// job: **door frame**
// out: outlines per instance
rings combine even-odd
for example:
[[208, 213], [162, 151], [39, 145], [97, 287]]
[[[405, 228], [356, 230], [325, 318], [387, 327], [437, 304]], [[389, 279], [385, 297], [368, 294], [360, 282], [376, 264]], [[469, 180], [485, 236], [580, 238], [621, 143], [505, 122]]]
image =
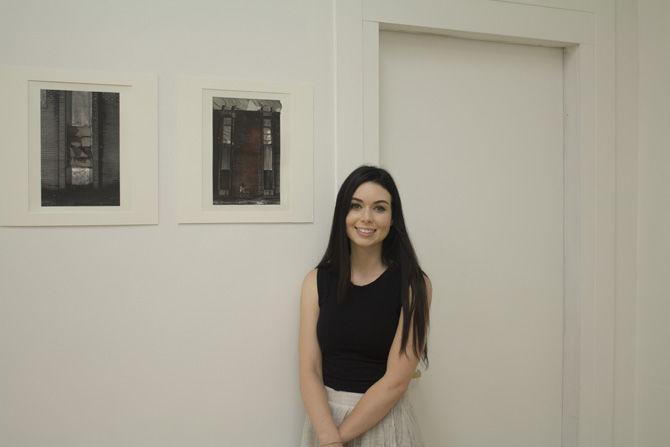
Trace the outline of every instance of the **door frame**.
[[564, 53], [564, 300], [562, 447], [613, 446], [614, 397], [615, 269], [615, 210], [616, 174], [614, 134], [615, 115], [614, 100], [614, 13], [612, 3], [598, 0], [590, 5], [590, 11], [497, 0], [414, 0], [410, 3], [402, 0], [335, 0], [334, 5], [335, 93], [335, 192], [348, 173], [360, 164], [379, 164], [379, 32], [386, 30], [434, 34], [481, 40], [547, 46], [562, 48]]

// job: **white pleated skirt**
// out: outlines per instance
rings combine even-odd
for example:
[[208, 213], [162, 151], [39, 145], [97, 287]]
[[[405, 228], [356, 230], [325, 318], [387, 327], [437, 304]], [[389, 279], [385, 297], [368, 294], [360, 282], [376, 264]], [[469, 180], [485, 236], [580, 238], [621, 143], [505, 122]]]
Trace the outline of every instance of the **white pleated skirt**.
[[[406, 393], [380, 422], [360, 436], [345, 444], [346, 447], [424, 447], [421, 437], [418, 424], [408, 397]], [[339, 426], [344, 419], [352, 410], [363, 394], [336, 390], [326, 387], [328, 400], [335, 423]], [[318, 437], [310, 422], [306, 416], [302, 434], [301, 447], [319, 447]]]

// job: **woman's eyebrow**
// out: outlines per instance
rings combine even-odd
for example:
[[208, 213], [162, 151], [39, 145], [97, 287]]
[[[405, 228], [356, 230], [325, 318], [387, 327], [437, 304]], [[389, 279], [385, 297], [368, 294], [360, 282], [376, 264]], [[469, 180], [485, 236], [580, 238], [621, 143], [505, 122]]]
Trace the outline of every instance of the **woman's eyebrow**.
[[[372, 203], [376, 204], [379, 203], [384, 203], [388, 205], [390, 204], [385, 200], [378, 200]], [[358, 201], [362, 203], [363, 203], [363, 200], [359, 199], [355, 197], [352, 197], [352, 200]]]

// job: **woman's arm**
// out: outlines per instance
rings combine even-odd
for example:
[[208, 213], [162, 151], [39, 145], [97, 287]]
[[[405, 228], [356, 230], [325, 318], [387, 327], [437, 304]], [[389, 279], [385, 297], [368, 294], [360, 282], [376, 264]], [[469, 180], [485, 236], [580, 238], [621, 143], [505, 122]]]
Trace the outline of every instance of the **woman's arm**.
[[[405, 393], [420, 359], [414, 353], [412, 347], [413, 331], [410, 327], [406, 353], [402, 355], [400, 351], [403, 323], [403, 316], [402, 311], [387, 362], [387, 370], [383, 377], [370, 387], [338, 428], [342, 442], [347, 442], [361, 435], [378, 423], [389, 412]], [[432, 295], [432, 286], [430, 280], [425, 276], [428, 306], [430, 306]]]
[[[305, 277], [302, 287], [300, 313], [299, 350], [299, 365], [301, 393], [305, 409], [318, 437], [320, 445], [341, 441], [337, 427], [333, 419], [331, 411], [327, 401], [326, 391], [323, 382], [321, 360], [321, 353], [316, 334], [316, 326], [319, 313], [318, 296], [316, 276], [317, 270], [313, 270]], [[332, 446], [340, 446], [339, 443]]]

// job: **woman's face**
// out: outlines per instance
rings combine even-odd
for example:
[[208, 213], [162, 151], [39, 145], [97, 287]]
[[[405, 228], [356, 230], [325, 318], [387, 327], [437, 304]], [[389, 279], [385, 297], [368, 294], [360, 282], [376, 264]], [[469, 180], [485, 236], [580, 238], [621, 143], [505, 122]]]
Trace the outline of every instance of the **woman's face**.
[[367, 182], [360, 185], [354, 192], [346, 219], [346, 229], [348, 238], [355, 244], [362, 247], [372, 246], [382, 243], [389, 233], [392, 221], [391, 204], [391, 195], [385, 188], [375, 182]]

